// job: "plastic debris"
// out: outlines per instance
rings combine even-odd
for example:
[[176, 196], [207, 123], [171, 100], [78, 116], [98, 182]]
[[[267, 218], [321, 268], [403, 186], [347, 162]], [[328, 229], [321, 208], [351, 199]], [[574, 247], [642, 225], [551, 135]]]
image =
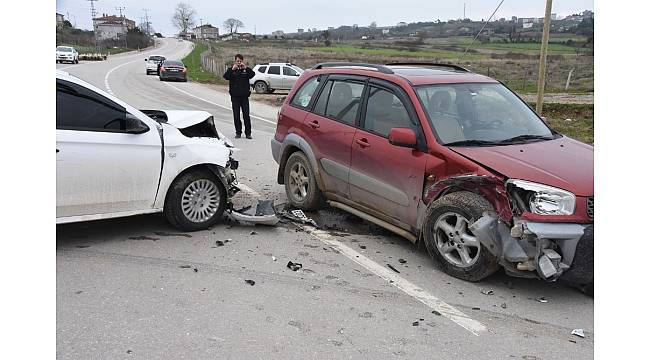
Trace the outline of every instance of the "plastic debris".
[[360, 245], [358, 246], [362, 249], [366, 249], [366, 246], [364, 245]]
[[142, 235], [144, 236], [141, 236], [129, 237], [129, 239], [134, 240], [149, 240], [156, 241], [160, 239], [158, 238], [150, 237], [146, 236]]
[[537, 301], [541, 303], [548, 303], [548, 300], [546, 298], [542, 297], [537, 300]]
[[222, 246], [224, 246], [224, 242], [220, 240], [217, 240], [215, 244], [219, 247]]
[[275, 261], [278, 259], [274, 256], [272, 256], [272, 260]]
[[258, 233], [254, 231], [252, 231], [251, 230], [250, 235], [257, 235]]
[[485, 295], [493, 295], [494, 293], [494, 291], [492, 290], [481, 290], [481, 293]]
[[419, 321], [416, 321], [411, 324], [414, 326], [419, 326]]
[[507, 308], [507, 304], [506, 303], [502, 303], [501, 306], [504, 310], [505, 309]]
[[189, 265], [182, 265], [178, 267], [180, 268], [187, 269], [192, 267]]
[[132, 354], [133, 353], [132, 350], [127, 350], [126, 353], [128, 354]]
[[582, 338], [585, 338], [584, 329], [574, 329], [571, 334], [574, 335], [578, 336]]
[[472, 307], [472, 310], [480, 310], [480, 307]]
[[401, 257], [398, 261], [402, 264], [406, 263], [407, 261], [405, 259], [401, 259]]
[[193, 270], [196, 274], [198, 271], [198, 269], [197, 268], [193, 268]]
[[250, 285], [253, 286], [255, 285], [255, 281], [253, 280], [247, 280], [249, 279], [245, 280], [245, 284], [246, 283]]
[[291, 213], [300, 220], [304, 223], [313, 225], [314, 227], [318, 228], [318, 226], [316, 222], [312, 219], [307, 217], [302, 210], [292, 210]]
[[400, 273], [400, 271], [399, 271], [391, 265], [390, 264], [386, 264], [388, 265], [386, 266], [397, 273]]
[[435, 310], [434, 310], [431, 312], [435, 315], [440, 316], [443, 315], [439, 312]]
[[292, 271], [296, 271], [302, 268], [302, 264], [300, 263], [294, 263], [291, 261], [290, 260], [287, 264], [287, 268], [291, 269]]
[[245, 222], [257, 224], [273, 226], [278, 223], [279, 219], [276, 215], [275, 209], [273, 204], [273, 200], [258, 200], [255, 215], [244, 213], [252, 207], [248, 206], [238, 210], [232, 208], [232, 204], [229, 204], [229, 209], [223, 214], [233, 220], [240, 222]]

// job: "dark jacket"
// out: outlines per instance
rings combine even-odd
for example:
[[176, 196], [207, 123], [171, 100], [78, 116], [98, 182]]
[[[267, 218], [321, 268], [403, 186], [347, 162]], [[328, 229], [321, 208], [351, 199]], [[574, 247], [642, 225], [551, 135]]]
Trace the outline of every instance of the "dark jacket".
[[249, 97], [251, 92], [250, 89], [249, 80], [255, 76], [255, 72], [249, 67], [244, 68], [246, 69], [238, 69], [233, 71], [232, 68], [228, 68], [223, 76], [225, 80], [229, 80], [229, 92], [231, 96], [238, 97]]

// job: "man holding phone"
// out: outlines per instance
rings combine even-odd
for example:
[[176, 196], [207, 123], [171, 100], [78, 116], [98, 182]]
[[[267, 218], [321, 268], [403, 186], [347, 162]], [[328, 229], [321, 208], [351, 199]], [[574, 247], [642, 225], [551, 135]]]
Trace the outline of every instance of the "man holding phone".
[[244, 132], [247, 139], [252, 139], [251, 132], [251, 126], [249, 110], [249, 97], [251, 93], [250, 89], [249, 80], [254, 77], [255, 72], [243, 62], [244, 58], [241, 54], [236, 54], [234, 63], [232, 67], [227, 69], [223, 76], [229, 83], [229, 93], [231, 96], [231, 100], [233, 112], [235, 129], [235, 138], [241, 138], [242, 130], [242, 124], [240, 118], [240, 109], [243, 114], [244, 122]]

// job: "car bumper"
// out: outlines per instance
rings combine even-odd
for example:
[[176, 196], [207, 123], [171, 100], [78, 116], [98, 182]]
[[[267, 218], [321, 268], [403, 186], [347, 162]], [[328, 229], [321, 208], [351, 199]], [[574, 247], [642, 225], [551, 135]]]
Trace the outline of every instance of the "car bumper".
[[567, 282], [578, 285], [584, 285], [593, 284], [594, 280], [594, 225], [589, 225], [584, 230], [584, 232], [577, 245], [571, 266], [568, 270], [563, 273], [560, 279]]
[[282, 143], [273, 138], [272, 140], [271, 138], [271, 145], [272, 155], [276, 163], [280, 164]]
[[74, 61], [74, 57], [61, 57], [57, 56], [56, 59], [58, 61]]
[[177, 73], [163, 72], [165, 73], [160, 73], [160, 77], [163, 79], [169, 79], [184, 80], [187, 78], [185, 73]]

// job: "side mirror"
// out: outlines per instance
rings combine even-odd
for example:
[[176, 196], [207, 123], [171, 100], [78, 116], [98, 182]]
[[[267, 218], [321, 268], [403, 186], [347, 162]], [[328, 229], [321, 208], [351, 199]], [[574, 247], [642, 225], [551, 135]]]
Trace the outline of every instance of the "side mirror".
[[390, 144], [401, 147], [416, 148], [417, 146], [417, 138], [415, 133], [412, 129], [408, 128], [391, 128], [388, 139]]
[[146, 132], [150, 129], [146, 124], [136, 117], [132, 115], [127, 113], [125, 120], [125, 132], [131, 134], [141, 134]]

